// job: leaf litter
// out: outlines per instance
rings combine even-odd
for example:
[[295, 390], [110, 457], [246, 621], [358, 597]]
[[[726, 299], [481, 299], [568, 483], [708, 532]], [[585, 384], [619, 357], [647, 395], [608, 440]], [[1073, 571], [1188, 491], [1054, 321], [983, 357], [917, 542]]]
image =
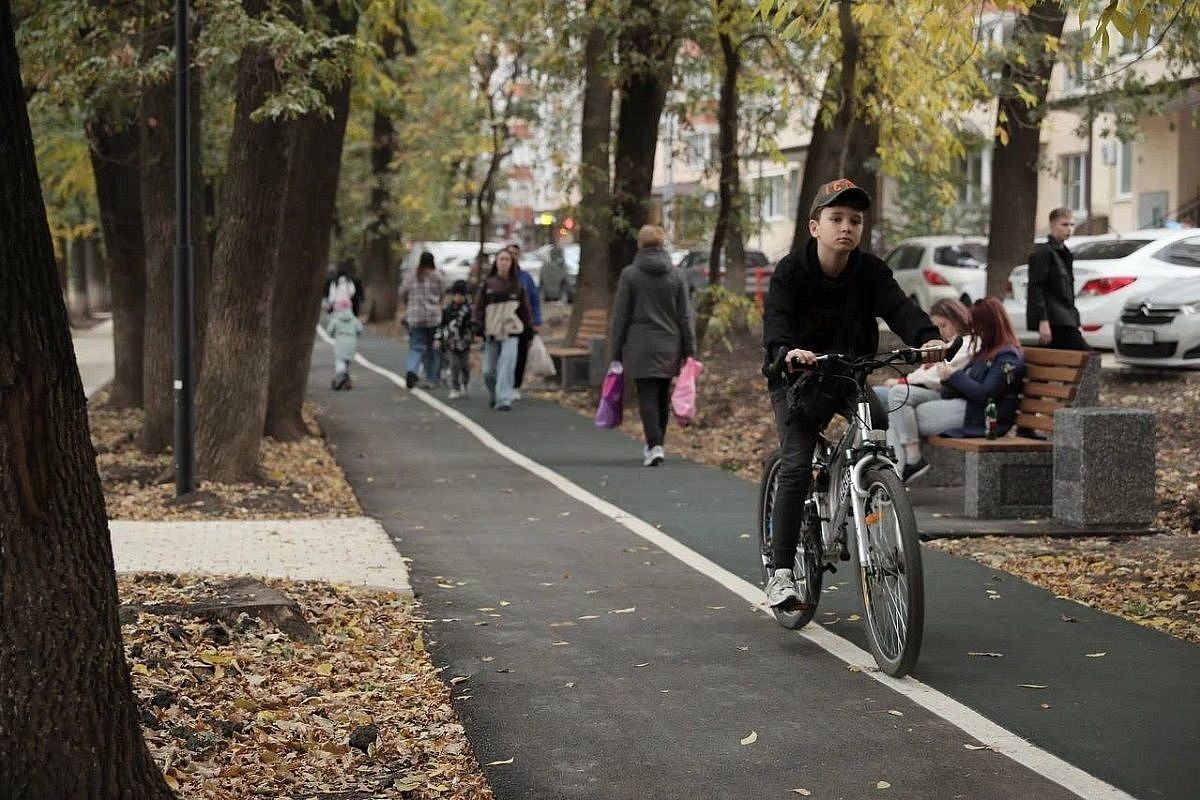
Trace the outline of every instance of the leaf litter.
[[[451, 703], [451, 694], [426, 652], [417, 603], [388, 592], [320, 583], [265, 579], [269, 585], [296, 601], [321, 638], [311, 646], [295, 642], [266, 622], [244, 615], [228, 625], [178, 615], [141, 613], [121, 627], [139, 715], [149, 750], [181, 800], [241, 800], [251, 796], [286, 797], [364, 793], [376, 798], [489, 798], [493, 797]], [[221, 579], [141, 573], [118, 576], [119, 597], [126, 606], [193, 602]]]

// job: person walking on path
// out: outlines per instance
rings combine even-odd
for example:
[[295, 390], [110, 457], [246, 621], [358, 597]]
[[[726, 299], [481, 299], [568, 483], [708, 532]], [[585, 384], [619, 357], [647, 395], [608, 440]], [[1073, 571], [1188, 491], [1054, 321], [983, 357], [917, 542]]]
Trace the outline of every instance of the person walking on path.
[[450, 292], [450, 301], [443, 312], [442, 321], [436, 332], [434, 346], [448, 361], [450, 366], [450, 391], [448, 397], [452, 400], [466, 396], [470, 377], [470, 352], [474, 337], [474, 327], [471, 303], [467, 299], [468, 289], [466, 280], [457, 280], [452, 286]]
[[476, 328], [484, 333], [484, 363], [483, 372], [491, 407], [500, 411], [511, 411], [519, 335], [532, 323], [528, 296], [519, 280], [515, 261], [510, 250], [502, 250], [496, 256], [491, 270], [481, 286], [474, 312]]
[[1064, 243], [1074, 232], [1073, 212], [1064, 208], [1056, 208], [1049, 215], [1050, 229], [1046, 243], [1037, 245], [1028, 260], [1027, 328], [1038, 333], [1039, 344], [1055, 349], [1074, 350], [1090, 350], [1080, 331], [1081, 319], [1074, 302], [1073, 255]]
[[523, 332], [518, 341], [518, 348], [517, 359], [514, 376], [514, 400], [521, 399], [520, 389], [523, 383], [529, 349], [533, 339], [538, 333], [543, 322], [540, 291], [533, 278], [528, 272], [520, 268], [520, 246], [516, 243], [508, 244], [508, 250], [512, 253], [520, 281], [529, 299], [532, 318], [532, 324]]
[[[845, 178], [820, 186], [810, 208], [809, 243], [781, 260], [771, 277], [763, 322], [764, 363], [769, 365], [782, 356], [791, 370], [816, 366], [818, 353], [835, 352], [858, 356], [876, 353], [879, 339], [878, 317], [912, 347], [929, 346], [927, 358], [941, 360], [945, 345], [932, 321], [901, 289], [886, 264], [876, 256], [858, 250], [871, 195]], [[809, 372], [798, 387], [809, 401], [793, 409], [784, 377], [771, 378], [767, 386], [775, 417], [782, 457], [773, 519], [772, 576], [765, 590], [769, 606], [797, 607], [801, 594], [792, 570], [800, 532], [801, 516], [812, 478], [812, 459], [818, 435], [836, 413], [850, 414], [851, 389], [827, 380], [819, 373]], [[875, 393], [867, 393], [875, 426], [887, 428], [887, 414]]]
[[685, 281], [679, 272], [674, 269], [669, 254], [664, 248], [665, 233], [660, 226], [646, 225], [638, 233], [638, 251], [632, 264], [624, 268], [620, 276], [611, 316], [611, 360], [623, 363], [625, 376], [635, 383], [645, 440], [643, 466], [657, 466], [665, 459], [664, 443], [670, 408], [669, 397], [671, 381], [679, 372], [684, 361], [696, 353], [693, 313]]
[[434, 334], [442, 319], [442, 306], [444, 290], [443, 278], [436, 269], [433, 254], [423, 251], [416, 270], [404, 282], [400, 291], [400, 298], [406, 305], [404, 321], [409, 331], [409, 349], [406, 366], [406, 384], [410, 389], [419, 382], [418, 370], [423, 366], [425, 383], [430, 386], [438, 383], [440, 372], [440, 354], [433, 346]]
[[356, 317], [361, 313], [362, 303], [365, 296], [361, 280], [356, 277], [353, 262], [347, 260], [338, 265], [335, 273], [328, 277], [325, 283], [322, 296], [323, 304], [323, 310], [333, 313], [335, 306], [339, 300], [349, 300], [351, 304], [350, 308]]
[[345, 298], [336, 301], [333, 313], [328, 320], [326, 330], [334, 339], [334, 362], [335, 374], [330, 387], [335, 390], [351, 390], [350, 365], [354, 358], [357, 347], [357, 341], [364, 331], [363, 323], [353, 313], [351, 299]]
[[[943, 298], [934, 303], [930, 311], [930, 317], [944, 340], [950, 342], [945, 355], [945, 361], [921, 366], [903, 378], [888, 379], [874, 389], [888, 409], [889, 431], [894, 432], [900, 428], [914, 429], [918, 428], [919, 407], [926, 403], [942, 399], [942, 381], [939, 371], [940, 364], [947, 364], [956, 371], [965, 367], [978, 348], [977, 338], [971, 333], [971, 319], [969, 310], [957, 299]], [[903, 465], [901, 476], [906, 482], [916, 479], [928, 471], [930, 465], [921, 458], [919, 445], [915, 442], [902, 446], [893, 439], [892, 444]]]

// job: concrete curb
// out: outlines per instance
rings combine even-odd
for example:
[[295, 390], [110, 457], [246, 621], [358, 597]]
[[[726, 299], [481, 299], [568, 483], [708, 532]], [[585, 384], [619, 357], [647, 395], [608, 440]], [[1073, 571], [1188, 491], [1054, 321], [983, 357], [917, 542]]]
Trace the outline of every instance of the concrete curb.
[[380, 523], [369, 516], [310, 520], [227, 520], [172, 522], [110, 520], [110, 529], [117, 572], [158, 571], [182, 573], [247, 575], [321, 581], [379, 588], [412, 597], [407, 566]]

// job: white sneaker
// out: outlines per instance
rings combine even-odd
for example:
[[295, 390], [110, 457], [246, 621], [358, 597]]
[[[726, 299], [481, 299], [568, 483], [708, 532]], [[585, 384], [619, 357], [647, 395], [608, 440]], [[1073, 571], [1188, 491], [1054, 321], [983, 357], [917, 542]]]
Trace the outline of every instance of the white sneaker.
[[462, 395], [460, 391], [456, 389], [451, 389], [448, 394], [448, 399], [451, 400], [459, 399]]
[[644, 454], [643, 465], [648, 467], [661, 465], [665, 458], [665, 454], [662, 446], [644, 446]]
[[511, 401], [517, 401], [522, 399], [522, 395], [519, 389], [514, 388], [511, 393]]
[[788, 569], [776, 569], [765, 589], [768, 606], [777, 607], [799, 602], [800, 597], [792, 571]]

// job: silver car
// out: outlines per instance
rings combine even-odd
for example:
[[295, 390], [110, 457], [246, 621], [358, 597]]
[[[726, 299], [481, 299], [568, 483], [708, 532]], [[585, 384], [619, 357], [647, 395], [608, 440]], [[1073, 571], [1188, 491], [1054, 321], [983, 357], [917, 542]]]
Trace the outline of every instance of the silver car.
[[1116, 361], [1132, 366], [1200, 368], [1200, 277], [1173, 281], [1125, 304], [1115, 328]]

